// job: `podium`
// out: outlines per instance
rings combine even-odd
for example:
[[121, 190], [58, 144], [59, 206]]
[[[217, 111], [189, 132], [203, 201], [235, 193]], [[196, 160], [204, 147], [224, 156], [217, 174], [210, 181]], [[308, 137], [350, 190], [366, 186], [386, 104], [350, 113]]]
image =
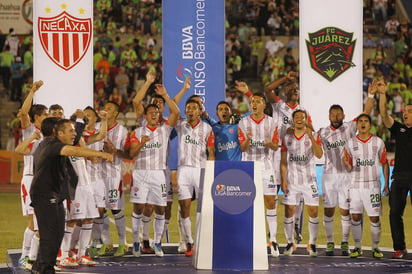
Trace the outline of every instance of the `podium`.
[[268, 259], [266, 237], [266, 227], [262, 185], [261, 166], [260, 162], [207, 161], [200, 185], [199, 198], [197, 212], [197, 218], [193, 259], [193, 264], [196, 269], [229, 270], [268, 270]]

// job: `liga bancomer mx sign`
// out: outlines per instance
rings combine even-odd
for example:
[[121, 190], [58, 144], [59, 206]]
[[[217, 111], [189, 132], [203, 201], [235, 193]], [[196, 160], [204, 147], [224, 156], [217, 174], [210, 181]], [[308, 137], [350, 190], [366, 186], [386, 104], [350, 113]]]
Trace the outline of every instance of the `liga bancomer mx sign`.
[[78, 18], [71, 15], [65, 11], [54, 17], [47, 18], [43, 17], [39, 17], [38, 22], [38, 29], [40, 41], [43, 48], [48, 57], [59, 67], [67, 71], [73, 68], [82, 60], [90, 45], [92, 34], [92, 22], [90, 18], [84, 19]]
[[352, 61], [356, 40], [352, 40], [354, 34], [335, 27], [325, 27], [313, 33], [309, 33], [309, 40], [306, 41], [311, 67], [322, 76], [326, 79], [331, 82], [341, 75], [347, 70], [355, 65]]

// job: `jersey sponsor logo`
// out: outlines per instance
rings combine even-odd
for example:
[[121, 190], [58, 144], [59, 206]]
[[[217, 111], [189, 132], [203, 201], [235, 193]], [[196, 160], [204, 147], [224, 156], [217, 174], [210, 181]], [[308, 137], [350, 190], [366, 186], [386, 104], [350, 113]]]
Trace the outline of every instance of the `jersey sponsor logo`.
[[347, 141], [341, 140], [337, 141], [336, 141], [332, 143], [328, 142], [326, 142], [326, 146], [328, 150], [334, 149], [345, 146], [346, 142]]
[[59, 67], [67, 71], [76, 66], [83, 58], [89, 48], [92, 35], [92, 25], [91, 18], [84, 19], [75, 17], [65, 11], [56, 16], [47, 18], [48, 17], [39, 17], [38, 22], [38, 29], [40, 41], [43, 48], [48, 57]]
[[162, 144], [158, 142], [154, 143], [147, 144], [147, 142], [143, 147], [143, 149], [160, 149], [162, 146]]
[[265, 144], [264, 141], [259, 141], [257, 140], [255, 141], [251, 139], [250, 142], [250, 146], [255, 147], [264, 147]]
[[366, 160], [357, 159], [356, 162], [356, 167], [365, 166], [375, 166], [375, 161], [372, 159], [364, 159]]
[[226, 151], [231, 150], [229, 149], [234, 149], [238, 147], [238, 144], [236, 142], [232, 141], [230, 142], [225, 143], [221, 144], [223, 143], [218, 143], [218, 150], [219, 152]]
[[287, 125], [287, 124], [292, 126], [293, 124], [291, 119], [290, 119], [286, 116], [284, 116], [283, 119], [283, 124], [286, 125]]
[[308, 156], [302, 155], [298, 155], [290, 154], [289, 161], [294, 162], [305, 162], [309, 160]]
[[306, 42], [310, 64], [312, 68], [327, 80], [331, 82], [355, 65], [352, 61], [356, 40], [353, 40], [353, 32], [350, 33], [335, 27], [326, 27], [312, 33], [308, 33], [309, 38]]
[[186, 135], [185, 139], [185, 143], [188, 144], [200, 145], [199, 144], [199, 143], [189, 135]]

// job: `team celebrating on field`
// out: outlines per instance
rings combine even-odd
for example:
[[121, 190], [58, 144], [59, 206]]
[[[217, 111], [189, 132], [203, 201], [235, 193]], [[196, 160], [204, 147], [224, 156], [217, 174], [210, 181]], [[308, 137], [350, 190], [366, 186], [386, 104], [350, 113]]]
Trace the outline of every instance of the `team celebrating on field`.
[[[134, 159], [133, 178], [130, 188], [130, 201], [133, 205], [132, 222], [133, 240], [132, 253], [136, 258], [148, 252], [163, 258], [162, 239], [167, 230], [173, 198], [172, 175], [177, 174], [179, 209], [178, 220], [181, 237], [178, 251], [192, 257], [194, 244], [190, 213], [191, 203], [199, 193], [202, 166], [205, 160], [228, 161], [261, 161], [264, 202], [269, 232], [269, 244], [271, 257], [280, 257], [280, 252], [277, 237], [277, 210], [279, 189], [283, 192], [285, 244], [283, 255], [291, 256], [296, 249], [295, 242], [303, 239], [295, 227], [300, 221], [303, 205], [307, 207], [309, 236], [307, 249], [309, 256], [316, 257], [318, 252], [316, 247], [319, 227], [319, 193], [316, 177], [316, 159], [324, 158], [322, 185], [324, 212], [323, 223], [327, 239], [325, 256], [335, 255], [334, 230], [334, 212], [339, 207], [342, 230], [340, 249], [343, 256], [358, 257], [362, 255], [362, 217], [364, 210], [369, 217], [373, 258], [382, 258], [383, 254], [378, 247], [381, 233], [381, 167], [384, 179], [383, 194], [389, 194], [396, 185], [396, 196], [390, 196], [390, 218], [395, 252], [392, 258], [402, 258], [406, 253], [402, 217], [411, 173], [400, 163], [395, 165], [394, 182], [389, 192], [389, 167], [384, 143], [380, 138], [371, 134], [371, 113], [375, 99], [379, 97], [379, 107], [383, 122], [401, 140], [395, 155], [401, 155], [400, 161], [407, 162], [409, 158], [412, 120], [412, 104], [405, 107], [403, 124], [394, 121], [386, 112], [385, 94], [389, 85], [382, 80], [374, 80], [369, 86], [364, 112], [352, 120], [346, 122], [343, 108], [336, 104], [329, 107], [329, 125], [314, 131], [309, 113], [299, 105], [298, 73], [292, 72], [267, 85], [263, 93], [251, 92], [245, 82], [235, 81], [236, 88], [250, 99], [250, 112], [240, 117], [234, 116], [228, 102], [222, 101], [216, 105], [217, 122], [206, 113], [201, 96], [191, 95], [184, 105], [184, 115], [178, 108], [179, 101], [191, 87], [189, 76], [175, 98], [170, 98], [165, 86], [155, 83], [156, 74], [150, 69], [144, 83], [133, 100], [138, 127], [131, 132], [116, 121], [120, 105], [110, 100], [99, 112], [91, 107], [76, 111], [69, 121], [65, 119], [63, 110], [59, 105], [47, 106], [32, 103], [34, 92], [41, 92], [42, 81], [35, 82], [20, 111], [24, 140], [15, 150], [24, 155], [24, 174], [21, 187], [23, 214], [29, 216], [30, 222], [24, 233], [22, 255], [19, 263], [23, 268], [32, 269], [40, 273], [46, 268], [89, 266], [97, 265], [96, 258], [111, 255], [121, 258], [128, 250], [126, 239], [126, 218], [123, 213], [125, 198], [122, 180], [122, 158]], [[119, 239], [117, 250], [112, 245], [109, 230], [109, 210], [113, 216]], [[148, 105], [143, 102], [149, 87], [154, 85], [155, 93]], [[149, 241], [149, 225], [154, 210], [154, 240]], [[349, 251], [350, 230], [356, 247]], [[60, 226], [55, 227], [48, 219], [53, 215]], [[169, 117], [163, 116], [166, 104], [169, 110]], [[283, 100], [277, 92], [281, 89], [285, 95]]]

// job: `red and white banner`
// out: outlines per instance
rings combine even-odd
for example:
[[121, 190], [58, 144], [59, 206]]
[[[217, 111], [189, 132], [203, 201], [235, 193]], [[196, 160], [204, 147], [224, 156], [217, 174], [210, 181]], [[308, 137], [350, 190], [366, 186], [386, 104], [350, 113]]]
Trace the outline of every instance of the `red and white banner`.
[[59, 104], [63, 106], [67, 118], [78, 108], [82, 109], [88, 105], [93, 106], [93, 0], [34, 0], [33, 6], [34, 10], [33, 22], [34, 50], [34, 80], [43, 80], [44, 84], [42, 88], [35, 94], [34, 102], [49, 106], [53, 104]]

